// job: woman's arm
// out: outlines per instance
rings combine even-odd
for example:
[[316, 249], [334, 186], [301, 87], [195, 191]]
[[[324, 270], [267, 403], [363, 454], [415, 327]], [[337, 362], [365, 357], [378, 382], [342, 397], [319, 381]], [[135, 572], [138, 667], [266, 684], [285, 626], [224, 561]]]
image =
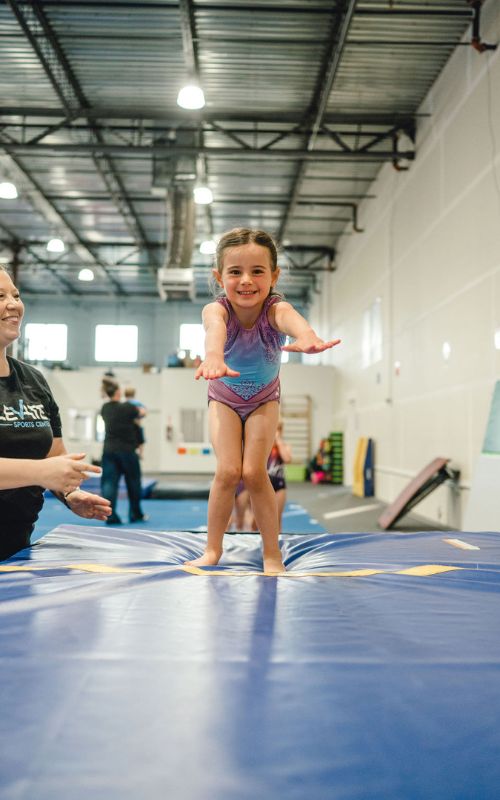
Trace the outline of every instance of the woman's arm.
[[85, 477], [83, 473], [87, 471], [100, 472], [99, 468], [85, 462], [85, 453], [67, 454], [61, 439], [54, 439], [51, 449], [47, 457], [43, 459], [22, 459], [0, 458], [0, 489], [13, 489], [27, 486], [36, 485], [64, 494], [75, 489]]
[[202, 377], [207, 380], [220, 378], [226, 375], [230, 377], [237, 377], [240, 373], [230, 368], [224, 361], [224, 347], [227, 335], [227, 313], [221, 304], [214, 302], [205, 306], [202, 313], [202, 318], [206, 334], [205, 339], [205, 357], [195, 372], [195, 379]]
[[284, 301], [273, 304], [270, 310], [270, 320], [272, 325], [278, 330], [295, 339], [295, 343], [284, 346], [282, 349], [286, 351], [297, 352], [302, 352], [311, 354], [320, 352], [333, 347], [339, 343], [341, 339], [331, 340], [326, 342], [319, 337], [311, 327], [305, 318], [295, 310], [291, 304]]
[[[100, 496], [81, 489], [78, 484], [77, 488], [67, 492], [55, 491], [52, 489], [53, 494], [70, 509], [73, 513], [84, 518], [104, 521], [111, 513], [111, 504], [108, 500]], [[65, 446], [62, 438], [55, 438], [46, 460], [49, 459], [56, 460], [67, 455]], [[94, 465], [84, 464], [85, 472], [101, 473], [101, 469]], [[80, 481], [85, 479], [90, 476], [80, 472]]]

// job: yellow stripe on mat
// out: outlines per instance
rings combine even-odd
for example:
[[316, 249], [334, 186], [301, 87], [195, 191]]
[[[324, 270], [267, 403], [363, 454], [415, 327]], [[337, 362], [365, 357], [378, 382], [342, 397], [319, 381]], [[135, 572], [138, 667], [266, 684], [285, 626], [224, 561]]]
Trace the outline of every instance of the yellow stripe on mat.
[[469, 543], [457, 538], [446, 538], [442, 541], [459, 549], [468, 550], [479, 550], [481, 549], [477, 546]]
[[123, 568], [97, 564], [84, 563], [82, 564], [69, 564], [65, 565], [55, 564], [44, 566], [36, 566], [6, 565], [0, 566], [0, 572], [28, 572], [39, 571], [70, 570], [75, 570], [94, 573], [138, 573], [140, 574], [148, 572], [144, 569]]
[[220, 570], [208, 570], [186, 565], [180, 568], [184, 571], [197, 576], [203, 575], [208, 576], [225, 576], [229, 577], [238, 576], [275, 576], [292, 578], [305, 577], [365, 577], [380, 574], [408, 575], [412, 576], [425, 577], [452, 571], [464, 569], [461, 567], [442, 565], [423, 565], [400, 570], [368, 569], [364, 569], [344, 571], [286, 572], [281, 573], [271, 572], [238, 571]]
[[[164, 571], [172, 571], [178, 570], [197, 576], [223, 576], [227, 577], [256, 576], [296, 578], [311, 577], [367, 577], [380, 574], [403, 575], [426, 577], [452, 571], [465, 569], [461, 567], [442, 565], [422, 565], [400, 570], [372, 569], [362, 569], [342, 571], [284, 572], [262, 572], [243, 570], [202, 569], [195, 566], [184, 565], [177, 567], [167, 566]], [[121, 568], [101, 564], [77, 564], [38, 566], [10, 565], [0, 566], [0, 572], [30, 572], [39, 571], [70, 570], [104, 574], [145, 574], [151, 571], [146, 569]]]

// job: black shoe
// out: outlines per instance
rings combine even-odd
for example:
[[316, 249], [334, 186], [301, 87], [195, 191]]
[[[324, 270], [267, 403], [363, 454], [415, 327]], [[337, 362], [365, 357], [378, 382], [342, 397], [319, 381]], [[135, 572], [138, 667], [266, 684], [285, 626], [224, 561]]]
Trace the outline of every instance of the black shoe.
[[106, 519], [106, 524], [109, 525], [119, 525], [123, 524], [121, 518], [117, 515], [112, 515]]
[[130, 517], [129, 519], [130, 523], [143, 522], [145, 522], [149, 520], [149, 516], [147, 515], [141, 515], [143, 516], [135, 517]]

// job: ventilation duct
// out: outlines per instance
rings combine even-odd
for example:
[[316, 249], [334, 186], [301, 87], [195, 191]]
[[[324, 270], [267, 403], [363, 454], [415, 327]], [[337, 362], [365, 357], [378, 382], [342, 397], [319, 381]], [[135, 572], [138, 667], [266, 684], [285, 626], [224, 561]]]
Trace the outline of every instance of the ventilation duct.
[[[158, 270], [157, 283], [159, 294], [162, 300], [173, 299], [194, 299], [194, 287], [193, 272], [190, 266], [194, 244], [196, 217], [193, 189], [196, 176], [196, 156], [168, 155], [154, 159], [153, 170], [153, 191], [166, 190], [167, 200], [168, 241], [164, 265]], [[195, 147], [196, 132], [191, 131], [178, 132], [162, 143], [178, 147]]]

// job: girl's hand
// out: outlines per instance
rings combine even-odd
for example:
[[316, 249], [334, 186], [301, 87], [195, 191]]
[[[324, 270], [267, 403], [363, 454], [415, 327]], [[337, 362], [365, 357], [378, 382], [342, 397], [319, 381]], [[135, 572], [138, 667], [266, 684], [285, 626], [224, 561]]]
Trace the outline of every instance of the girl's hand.
[[71, 511], [81, 517], [88, 519], [95, 519], [103, 521], [111, 514], [111, 505], [109, 500], [91, 493], [78, 489], [66, 496], [65, 500]]
[[297, 352], [302, 352], [308, 354], [315, 354], [331, 348], [340, 343], [341, 339], [332, 340], [326, 342], [320, 338], [312, 331], [306, 331], [297, 337], [293, 343], [282, 347], [282, 351]]
[[85, 455], [83, 452], [78, 454], [67, 454], [45, 458], [36, 463], [38, 475], [37, 485], [64, 494], [71, 492], [78, 488], [89, 472], [100, 474], [102, 470], [98, 467], [84, 462]]
[[216, 356], [207, 356], [197, 369], [195, 373], [195, 379], [198, 380], [201, 376], [207, 380], [217, 379], [225, 376], [232, 377], [238, 377], [240, 373], [230, 368], [224, 361], [222, 357]]

